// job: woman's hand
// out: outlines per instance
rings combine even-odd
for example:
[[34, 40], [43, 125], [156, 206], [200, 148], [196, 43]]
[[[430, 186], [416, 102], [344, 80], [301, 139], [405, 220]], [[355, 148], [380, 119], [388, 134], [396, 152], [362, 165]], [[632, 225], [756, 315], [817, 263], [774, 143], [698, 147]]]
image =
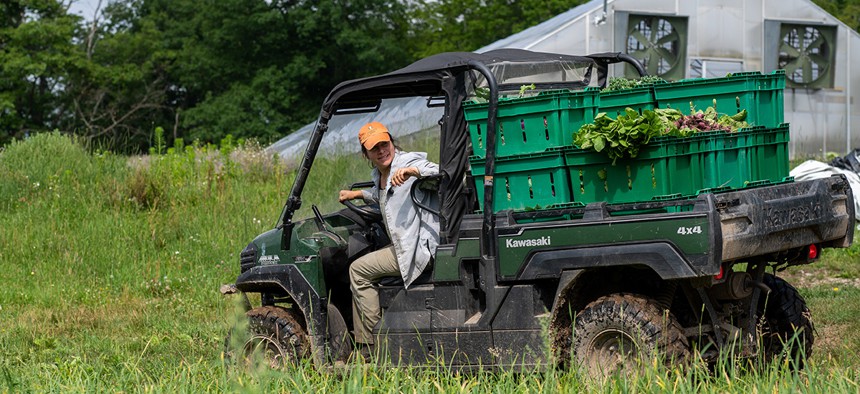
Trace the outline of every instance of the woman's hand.
[[349, 190], [341, 190], [339, 193], [339, 202], [342, 202], [341, 203], [345, 201], [352, 200], [360, 198], [363, 198], [363, 195], [361, 191]]
[[393, 186], [399, 186], [406, 182], [411, 176], [418, 177], [421, 175], [417, 167], [407, 167], [405, 168], [398, 168], [394, 173], [391, 178], [391, 182]]

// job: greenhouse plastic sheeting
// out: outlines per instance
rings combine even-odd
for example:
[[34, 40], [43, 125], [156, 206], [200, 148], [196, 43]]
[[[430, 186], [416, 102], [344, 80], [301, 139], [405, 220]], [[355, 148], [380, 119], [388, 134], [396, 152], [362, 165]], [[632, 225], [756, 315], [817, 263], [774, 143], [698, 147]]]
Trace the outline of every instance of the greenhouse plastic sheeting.
[[[319, 156], [328, 157], [346, 153], [356, 153], [360, 151], [357, 136], [358, 131], [361, 126], [372, 121], [378, 121], [386, 125], [394, 137], [399, 139], [409, 135], [439, 127], [438, 122], [444, 113], [442, 108], [427, 108], [425, 98], [408, 98], [404, 99], [394, 99], [385, 101], [378, 112], [350, 115], [335, 115], [329, 123], [329, 128], [324, 137], [319, 149]], [[307, 142], [317, 123], [310, 123], [266, 148], [270, 152], [275, 152], [288, 161], [299, 161], [307, 146]]]

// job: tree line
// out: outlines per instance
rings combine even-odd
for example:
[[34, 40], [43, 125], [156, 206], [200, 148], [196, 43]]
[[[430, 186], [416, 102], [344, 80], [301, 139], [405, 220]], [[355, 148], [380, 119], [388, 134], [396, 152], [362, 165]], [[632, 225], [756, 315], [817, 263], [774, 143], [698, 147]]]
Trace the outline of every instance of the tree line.
[[[83, 136], [97, 147], [129, 153], [145, 151], [152, 141], [154, 129], [162, 128], [169, 140], [217, 142], [229, 135], [238, 138], [255, 138], [265, 143], [278, 139], [315, 119], [324, 96], [340, 81], [386, 72], [405, 66], [418, 58], [444, 51], [471, 51], [548, 19], [586, 1], [577, 0], [102, 0], [95, 18], [83, 18], [69, 12], [70, 0], [4, 0], [0, 5], [0, 146], [30, 134], [55, 129]], [[857, 29], [860, 0], [816, 0], [824, 8]]]
[[150, 145], [156, 127], [164, 129], [167, 138], [216, 142], [231, 134], [234, 138], [255, 138], [264, 142], [273, 141], [314, 120], [329, 89], [344, 80], [391, 71], [426, 55], [442, 51], [470, 51], [563, 12], [580, 2], [556, 0], [440, 0], [430, 2], [407, 0], [103, 0], [95, 18], [83, 18], [69, 12], [70, 0], [3, 0], [0, 9], [0, 145], [33, 133], [56, 129], [85, 137], [97, 147], [131, 153], [143, 151]]

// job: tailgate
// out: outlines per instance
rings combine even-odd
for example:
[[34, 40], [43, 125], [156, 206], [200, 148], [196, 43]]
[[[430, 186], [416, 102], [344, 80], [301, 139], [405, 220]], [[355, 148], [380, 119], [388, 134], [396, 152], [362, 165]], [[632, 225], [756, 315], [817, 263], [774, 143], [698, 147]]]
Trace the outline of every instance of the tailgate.
[[715, 195], [716, 206], [720, 216], [723, 239], [722, 261], [759, 256], [814, 244], [824, 247], [848, 247], [853, 239], [854, 211], [853, 197], [848, 181], [841, 175], [835, 175], [829, 178], [783, 184]]

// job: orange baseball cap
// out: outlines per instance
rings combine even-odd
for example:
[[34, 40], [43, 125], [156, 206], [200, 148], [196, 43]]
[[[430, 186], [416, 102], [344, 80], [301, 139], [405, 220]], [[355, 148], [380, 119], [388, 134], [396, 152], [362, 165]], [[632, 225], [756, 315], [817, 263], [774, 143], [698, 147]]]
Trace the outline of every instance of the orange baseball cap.
[[391, 139], [387, 128], [382, 124], [378, 122], [371, 122], [362, 126], [358, 134], [359, 142], [363, 145], [365, 149], [370, 150], [377, 144], [384, 141], [391, 141]]

